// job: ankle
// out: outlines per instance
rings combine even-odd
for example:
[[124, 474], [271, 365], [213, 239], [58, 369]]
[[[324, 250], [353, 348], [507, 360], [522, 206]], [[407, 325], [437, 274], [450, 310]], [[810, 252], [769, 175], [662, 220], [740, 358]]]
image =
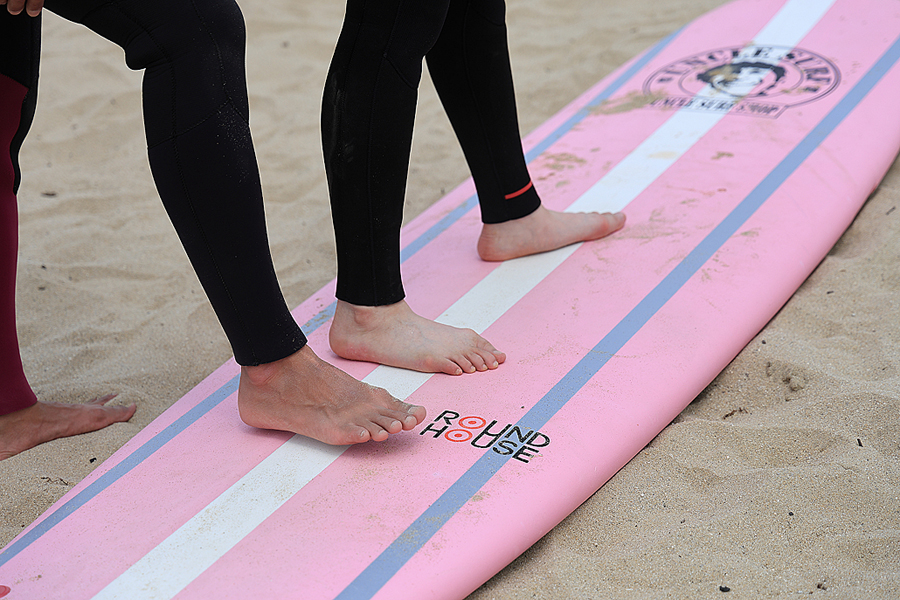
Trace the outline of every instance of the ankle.
[[275, 377], [286, 368], [288, 362], [295, 362], [309, 359], [308, 355], [313, 353], [308, 345], [304, 345], [301, 349], [286, 357], [269, 363], [265, 363], [253, 366], [241, 366], [241, 375], [242, 379], [246, 378], [247, 383], [257, 387], [261, 387], [267, 384]]
[[359, 329], [370, 329], [376, 327], [387, 318], [389, 319], [398, 314], [403, 309], [404, 301], [402, 300], [394, 304], [377, 306], [357, 305], [344, 301], [338, 300], [334, 321], [346, 325]]

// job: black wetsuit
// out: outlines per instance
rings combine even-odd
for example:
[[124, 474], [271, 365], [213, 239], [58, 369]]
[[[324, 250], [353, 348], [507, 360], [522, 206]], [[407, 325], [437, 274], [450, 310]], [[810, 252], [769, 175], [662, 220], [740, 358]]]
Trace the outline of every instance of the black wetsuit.
[[[150, 165], [159, 194], [231, 344], [238, 363], [252, 365], [279, 360], [299, 350], [307, 341], [291, 316], [279, 288], [269, 252], [258, 170], [248, 124], [248, 106], [244, 66], [245, 36], [243, 18], [234, 0], [48, 0], [44, 7], [65, 18], [84, 25], [123, 48], [129, 68], [144, 70], [143, 107]], [[23, 14], [12, 16], [0, 5], [0, 91], [4, 113], [0, 115], [0, 199], [0, 380], [5, 387], [0, 402], [0, 415], [35, 402], [21, 369], [15, 334], [14, 299], [16, 240], [17, 153], [33, 116], [37, 88], [40, 21]], [[9, 382], [29, 390], [22, 400], [5, 402]]]
[[508, 51], [504, 0], [348, 0], [344, 23], [327, 80], [323, 103], [322, 136], [338, 253], [337, 298], [354, 304], [372, 306], [396, 303], [404, 297], [400, 273], [400, 230], [418, 87], [424, 58], [474, 177], [484, 223], [498, 223], [526, 216], [538, 208], [540, 201], [528, 173], [521, 144]]

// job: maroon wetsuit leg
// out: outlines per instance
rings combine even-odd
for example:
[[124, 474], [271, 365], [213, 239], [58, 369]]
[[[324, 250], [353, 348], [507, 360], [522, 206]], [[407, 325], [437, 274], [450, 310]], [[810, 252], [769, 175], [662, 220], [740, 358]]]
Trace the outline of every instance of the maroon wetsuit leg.
[[0, 73], [0, 415], [8, 414], [28, 407], [36, 403], [36, 398], [25, 377], [19, 351], [16, 328], [15, 293], [18, 231], [17, 226], [17, 202], [14, 188], [16, 180], [12, 145], [20, 129], [23, 104], [28, 90], [21, 84]]

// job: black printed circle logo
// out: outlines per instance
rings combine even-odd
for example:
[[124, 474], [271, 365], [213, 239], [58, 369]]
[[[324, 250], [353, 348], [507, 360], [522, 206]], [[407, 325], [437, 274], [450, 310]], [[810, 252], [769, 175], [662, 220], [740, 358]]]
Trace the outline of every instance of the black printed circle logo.
[[813, 52], [798, 48], [771, 46], [749, 46], [722, 48], [696, 54], [671, 63], [653, 73], [644, 83], [644, 94], [653, 98], [650, 106], [701, 110], [719, 112], [733, 111], [737, 113], [771, 117], [777, 117], [789, 108], [818, 100], [833, 91], [840, 82], [840, 72], [831, 61]]

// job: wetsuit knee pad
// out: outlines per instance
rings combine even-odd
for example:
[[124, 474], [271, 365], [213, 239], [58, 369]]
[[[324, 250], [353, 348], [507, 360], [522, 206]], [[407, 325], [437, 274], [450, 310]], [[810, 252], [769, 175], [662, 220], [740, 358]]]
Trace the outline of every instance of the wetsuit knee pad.
[[421, 78], [423, 59], [438, 39], [446, 16], [448, 2], [412, 0], [404, 0], [397, 16], [386, 52], [386, 57], [410, 86], [417, 88]]
[[199, 103], [195, 95], [181, 94], [174, 98], [166, 86], [144, 86], [144, 110], [160, 112], [159, 117], [173, 119], [169, 126], [148, 130], [148, 143], [151, 147], [191, 127], [209, 117], [210, 106], [220, 106], [230, 99], [239, 99], [234, 105], [245, 120], [249, 118], [245, 100], [244, 60], [246, 41], [244, 20], [240, 8], [233, 0], [159, 0], [152, 2], [140, 0], [46, 0], [46, 7], [64, 18], [83, 25], [124, 49], [126, 64], [133, 70], [146, 70], [145, 78], [165, 77], [174, 80], [178, 88], [216, 96]]
[[177, 62], [186, 57], [199, 66], [219, 70], [233, 63], [243, 64], [246, 41], [245, 23], [239, 7], [235, 2], [228, 0], [211, 2], [207, 0], [194, 0], [178, 4], [177, 18], [163, 18], [157, 23], [150, 16], [135, 15], [141, 24], [141, 31], [121, 44], [126, 54], [126, 63], [131, 69], [138, 70], [152, 67], [165, 62]]
[[233, 0], [159, 0], [152, 2], [141, 0], [45, 0], [46, 8], [66, 19], [83, 25], [123, 48], [126, 53], [126, 63], [131, 69], [140, 70], [165, 62], [177, 61], [186, 56], [200, 63], [219, 57], [226, 59], [236, 53], [242, 58], [245, 45], [245, 27], [241, 10]]
[[364, 38], [372, 51], [377, 52], [390, 63], [406, 84], [415, 89], [420, 82], [423, 58], [434, 45], [440, 35], [450, 0], [348, 0], [345, 16], [345, 30], [349, 26], [355, 26], [359, 35]]

